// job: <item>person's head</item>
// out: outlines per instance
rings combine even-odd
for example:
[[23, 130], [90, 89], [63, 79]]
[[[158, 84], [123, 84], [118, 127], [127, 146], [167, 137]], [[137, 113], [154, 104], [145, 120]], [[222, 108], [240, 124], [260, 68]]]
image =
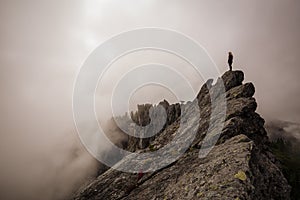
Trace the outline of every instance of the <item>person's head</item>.
[[230, 55], [233, 55], [232, 52], [227, 53]]

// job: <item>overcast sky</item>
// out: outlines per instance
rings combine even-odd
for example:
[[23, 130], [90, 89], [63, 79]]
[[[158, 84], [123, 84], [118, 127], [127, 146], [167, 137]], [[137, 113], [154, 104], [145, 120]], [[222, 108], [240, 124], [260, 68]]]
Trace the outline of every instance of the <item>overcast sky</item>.
[[[216, 63], [221, 73], [226, 71], [227, 52], [232, 51], [235, 57], [234, 67], [243, 70], [247, 81], [253, 82], [256, 88], [256, 96], [259, 107], [259, 112], [265, 119], [276, 118], [300, 123], [300, 97], [299, 82], [300, 68], [299, 64], [300, 52], [300, 0], [255, 0], [247, 1], [225, 0], [221, 1], [215, 0], [206, 1], [198, 0], [183, 1], [169, 0], [144, 0], [138, 1], [122, 0], [50, 1], [28, 0], [20, 1], [0, 0], [0, 79], [1, 97], [0, 110], [0, 131], [1, 137], [11, 139], [0, 139], [3, 143], [8, 141], [10, 148], [4, 150], [15, 149], [15, 140], [10, 137], [18, 138], [21, 147], [33, 146], [38, 148], [48, 143], [50, 150], [52, 145], [57, 145], [57, 139], [64, 137], [66, 132], [71, 133], [75, 132], [72, 116], [72, 89], [76, 74], [82, 64], [93, 49], [112, 36], [121, 32], [142, 27], [158, 27], [172, 29], [190, 36], [204, 47]], [[202, 81], [191, 77], [191, 81], [195, 86], [200, 88]], [[134, 63], [134, 55], [122, 63]], [[153, 101], [164, 97], [153, 93]], [[174, 59], [171, 64], [177, 65], [181, 62]], [[98, 115], [106, 115], [106, 111], [100, 111]], [[170, 101], [175, 100], [169, 95]], [[98, 97], [101, 103], [101, 93]], [[140, 95], [144, 94], [141, 90]]]

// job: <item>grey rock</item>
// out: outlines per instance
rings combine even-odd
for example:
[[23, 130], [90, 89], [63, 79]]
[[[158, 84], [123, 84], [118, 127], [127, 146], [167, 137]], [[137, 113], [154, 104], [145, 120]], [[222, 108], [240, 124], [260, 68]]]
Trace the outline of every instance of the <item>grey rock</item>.
[[228, 71], [223, 74], [221, 78], [222, 78], [224, 82], [225, 90], [227, 91], [232, 88], [237, 86], [242, 85], [242, 83], [244, 79], [244, 73], [242, 71], [238, 71], [239, 70], [235, 71]]

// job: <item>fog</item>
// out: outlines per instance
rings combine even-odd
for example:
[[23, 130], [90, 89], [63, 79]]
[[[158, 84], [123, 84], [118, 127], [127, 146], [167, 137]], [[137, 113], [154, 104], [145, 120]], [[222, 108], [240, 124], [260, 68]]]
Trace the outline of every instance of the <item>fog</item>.
[[[11, 1], [1, 0], [0, 5], [0, 86], [1, 90], [0, 117], [0, 156], [1, 160], [0, 173], [0, 199], [60, 199], [66, 197], [85, 180], [97, 173], [97, 163], [86, 151], [79, 141], [73, 120], [72, 109], [72, 91], [77, 72], [89, 54], [100, 44], [112, 36], [121, 32], [142, 27], [159, 27], [175, 30], [190, 36], [204, 47], [222, 72], [226, 71], [227, 51], [234, 52], [234, 69], [243, 69], [247, 81], [253, 82], [256, 88], [255, 96], [259, 106], [258, 111], [267, 120], [273, 118], [296, 122], [300, 122], [300, 92], [299, 88], [300, 26], [300, 2], [296, 0], [234, 1], [236, 0], [210, 1], [195, 0], [187, 1], [165, 1], [153, 0], [133, 1], [129, 0], [49, 1]], [[131, 110], [136, 103], [147, 101], [152, 102], [165, 98], [171, 102], [178, 100], [170, 93], [161, 89], [147, 87], [136, 92], [131, 100]], [[108, 108], [101, 108], [101, 101], [106, 101], [111, 91], [108, 87], [106, 92], [97, 92], [97, 114], [99, 118], [108, 119], [110, 115]], [[117, 66], [137, 64], [135, 57], [142, 61], [150, 61], [146, 51], [143, 58], [134, 55], [114, 65]], [[186, 66], [175, 58], [158, 55], [156, 60], [166, 62], [170, 65]], [[191, 84], [196, 90], [204, 81], [190, 74]], [[116, 71], [112, 76], [117, 78], [122, 72]]]

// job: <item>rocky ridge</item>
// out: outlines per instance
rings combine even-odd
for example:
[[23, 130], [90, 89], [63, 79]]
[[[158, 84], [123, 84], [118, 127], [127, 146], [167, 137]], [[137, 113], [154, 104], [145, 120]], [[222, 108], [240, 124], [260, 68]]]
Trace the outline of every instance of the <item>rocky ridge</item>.
[[[255, 112], [257, 104], [253, 97], [255, 89], [252, 83], [243, 84], [244, 76], [243, 71], [228, 71], [212, 85], [213, 80], [208, 80], [201, 88], [199, 93], [194, 101], [183, 104], [170, 104], [165, 100], [156, 105], [147, 104], [138, 106], [137, 112], [131, 114], [132, 119], [137, 125], [148, 128], [143, 129], [146, 135], [148, 131], [152, 132], [155, 127], [162, 127], [155, 136], [144, 138], [129, 136], [126, 150], [134, 152], [153, 152], [158, 151], [177, 138], [177, 145], [168, 147], [166, 152], [166, 162], [171, 163], [156, 171], [153, 164], [139, 166], [143, 157], [136, 157], [128, 156], [116, 165], [132, 168], [137, 167], [143, 171], [136, 173], [126, 173], [118, 170], [110, 169], [99, 176], [90, 184], [76, 195], [73, 199], [211, 199], [289, 199], [290, 188], [268, 146], [268, 138], [264, 126], [264, 120]], [[217, 138], [216, 144], [206, 157], [199, 158], [199, 148], [210, 148], [213, 142], [203, 142], [208, 135], [208, 141], [213, 141]], [[179, 152], [184, 154], [175, 160], [168, 156], [168, 152]], [[225, 119], [224, 125], [220, 130], [219, 122]], [[140, 133], [141, 129], [134, 127], [132, 131]], [[200, 108], [199, 113], [195, 112], [195, 105]], [[166, 116], [161, 113], [161, 106], [165, 110]], [[189, 132], [196, 132], [195, 137], [191, 137]], [[225, 105], [226, 111], [223, 119], [222, 114]], [[186, 148], [180, 149], [186, 144], [190, 144]], [[212, 110], [217, 110], [212, 117]], [[220, 84], [224, 85], [223, 92]]]

